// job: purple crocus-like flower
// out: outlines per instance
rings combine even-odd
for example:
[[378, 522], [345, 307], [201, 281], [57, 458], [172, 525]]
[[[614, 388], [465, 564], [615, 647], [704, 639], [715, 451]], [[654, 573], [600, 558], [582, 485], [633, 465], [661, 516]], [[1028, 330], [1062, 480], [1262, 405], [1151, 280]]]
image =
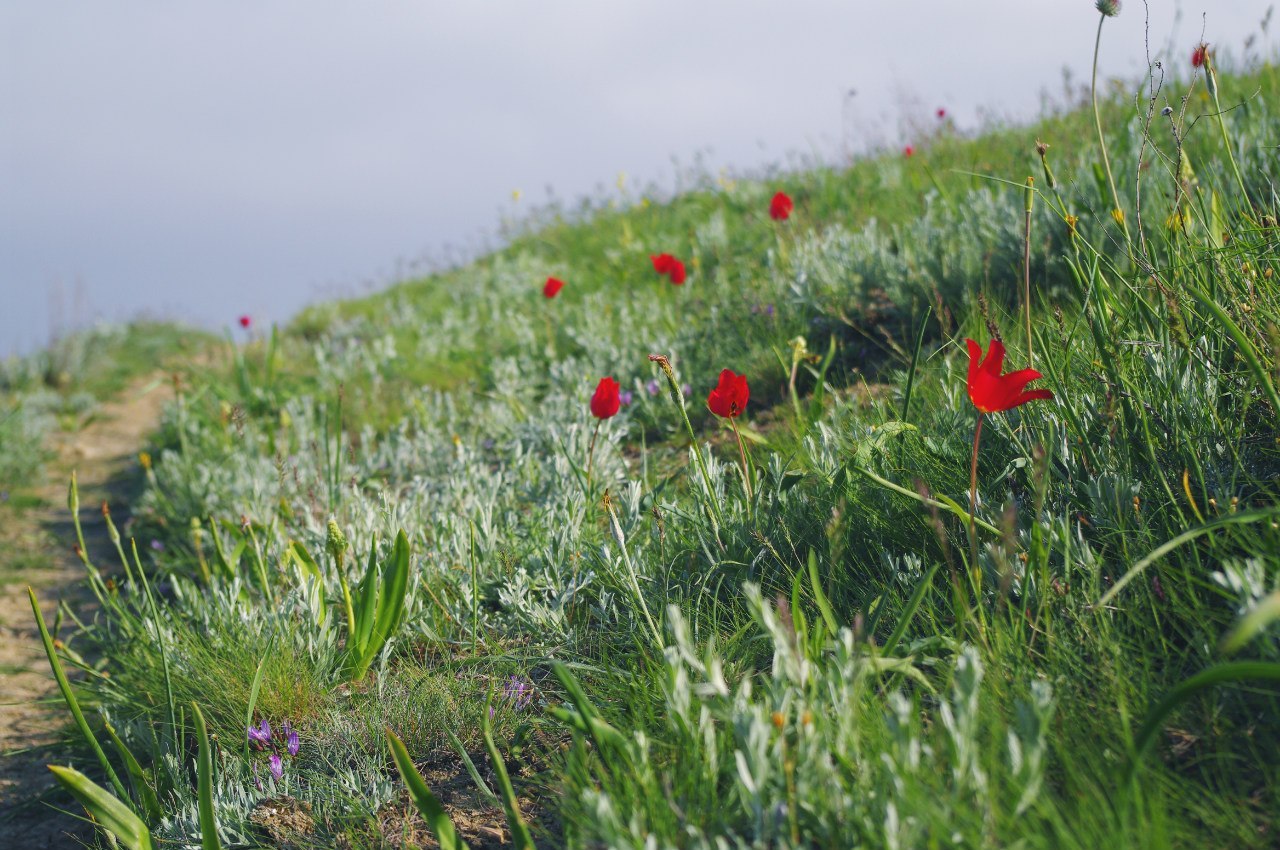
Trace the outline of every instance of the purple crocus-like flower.
[[258, 726], [250, 726], [248, 730], [248, 737], [249, 741], [255, 744], [260, 748], [271, 741], [271, 729], [268, 722], [264, 717]]
[[532, 685], [519, 677], [512, 675], [506, 681], [503, 688], [503, 697], [512, 704], [513, 709], [518, 711], [527, 708], [533, 699], [533, 692]]
[[625, 407], [631, 405], [633, 401], [633, 393], [630, 391], [622, 391], [619, 395], [619, 399], [621, 406]]
[[269, 758], [269, 768], [272, 775], [277, 781], [283, 779], [283, 763], [281, 757], [277, 754], [273, 753]]
[[660, 387], [659, 382], [655, 379], [650, 379], [645, 386], [646, 390], [650, 396], [657, 396], [660, 392]]
[[293, 729], [286, 723], [285, 726], [286, 750], [290, 756], [296, 756], [300, 748], [300, 740], [297, 731]]
[[764, 312], [768, 317], [772, 318], [775, 314], [775, 306], [772, 304], [767, 304], [764, 308]]
[[152, 550], [159, 552], [164, 551], [165, 547], [164, 543], [158, 539], [152, 539], [150, 542], [150, 546]]

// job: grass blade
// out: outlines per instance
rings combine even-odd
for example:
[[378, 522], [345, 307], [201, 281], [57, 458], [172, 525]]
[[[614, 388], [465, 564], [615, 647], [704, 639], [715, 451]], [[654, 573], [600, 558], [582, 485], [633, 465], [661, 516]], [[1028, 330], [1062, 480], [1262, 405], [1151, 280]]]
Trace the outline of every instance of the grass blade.
[[455, 827], [439, 800], [430, 789], [413, 763], [402, 741], [388, 728], [385, 733], [393, 759], [415, 805], [426, 820], [442, 850], [469, 850], [468, 844], [458, 835]]
[[97, 757], [117, 796], [127, 800], [129, 795], [99, 743], [89, 727], [60, 662], [40, 609], [36, 593], [32, 588], [28, 587], [29, 598], [44, 647], [57, 683], [79, 729]]
[[493, 739], [487, 704], [486, 709], [482, 714], [482, 731], [487, 750], [496, 773], [504, 807], [513, 836], [513, 843], [517, 850], [536, 850], [536, 845], [519, 809], [518, 801], [503, 760]]
[[204, 850], [221, 850], [212, 798], [213, 772], [211, 751], [205, 719], [198, 705], [192, 702], [196, 725], [198, 749], [197, 774], [198, 812], [201, 834], [201, 845]]

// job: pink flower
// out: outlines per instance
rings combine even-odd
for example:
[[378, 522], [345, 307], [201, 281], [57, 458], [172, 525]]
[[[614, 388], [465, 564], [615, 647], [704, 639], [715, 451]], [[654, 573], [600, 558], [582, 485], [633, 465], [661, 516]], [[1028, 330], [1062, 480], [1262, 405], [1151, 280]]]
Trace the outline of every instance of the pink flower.
[[946, 108], [939, 107], [936, 111], [936, 116], [938, 120], [944, 120], [947, 115]]
[[906, 145], [903, 150], [904, 157], [909, 158], [913, 156], [915, 152], [914, 146], [910, 145]]
[[241, 327], [247, 330], [251, 325], [252, 321], [250, 316], [246, 314], [239, 316], [238, 322]]

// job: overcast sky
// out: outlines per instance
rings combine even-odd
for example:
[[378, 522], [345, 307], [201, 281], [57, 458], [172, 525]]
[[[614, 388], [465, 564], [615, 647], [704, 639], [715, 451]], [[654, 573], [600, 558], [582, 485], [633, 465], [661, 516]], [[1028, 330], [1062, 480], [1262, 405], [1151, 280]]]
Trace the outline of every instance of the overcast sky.
[[[415, 260], [444, 258], [446, 246], [470, 250], [495, 240], [502, 219], [547, 199], [547, 186], [562, 200], [614, 189], [620, 171], [632, 184], [673, 185], [674, 161], [689, 165], [702, 152], [713, 169], [751, 170], [803, 154], [835, 159], [847, 147], [901, 142], [900, 120], [946, 108], [962, 129], [975, 127], [983, 110], [1016, 119], [1036, 114], [1043, 92], [1061, 93], [1064, 66], [1086, 83], [1098, 17], [1090, 0], [922, 0], [918, 2], [755, 2], [751, 0], [610, 2], [353, 2], [238, 0], [196, 3], [8, 0], [0, 12], [0, 356], [44, 343], [56, 327], [146, 313], [221, 328], [248, 312], [262, 323], [285, 320], [307, 301], [360, 292], [371, 282], [384, 284]], [[1240, 56], [1271, 0], [1150, 0], [1151, 48], [1157, 59], [1170, 43], [1183, 64], [1205, 24], [1207, 40]], [[1135, 78], [1144, 68], [1144, 3], [1124, 0], [1122, 14], [1103, 30], [1103, 72]], [[1252, 49], [1270, 54], [1275, 39], [1262, 34]]]

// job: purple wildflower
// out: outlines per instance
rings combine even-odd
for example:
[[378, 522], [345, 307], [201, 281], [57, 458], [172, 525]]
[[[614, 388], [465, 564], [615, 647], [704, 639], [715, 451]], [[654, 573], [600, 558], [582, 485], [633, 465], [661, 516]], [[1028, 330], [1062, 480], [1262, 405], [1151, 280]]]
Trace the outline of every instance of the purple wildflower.
[[250, 726], [248, 730], [248, 739], [260, 748], [271, 741], [271, 729], [267, 720], [263, 718], [258, 726]]
[[620, 404], [624, 407], [632, 405], [633, 400], [633, 393], [630, 391], [622, 391], [619, 395]]
[[532, 685], [515, 675], [508, 677], [503, 689], [503, 697], [512, 704], [513, 708], [518, 711], [525, 709], [532, 702], [533, 696]]
[[767, 304], [764, 309], [766, 315], [771, 318], [775, 315], [775, 306], [772, 304]]
[[286, 740], [286, 750], [290, 756], [296, 756], [300, 748], [300, 741], [298, 733], [286, 722], [284, 725], [284, 733]]
[[683, 395], [687, 396], [691, 395], [692, 391], [691, 385], [688, 383], [684, 383], [681, 387], [681, 391]]
[[645, 385], [647, 393], [651, 396], [657, 396], [660, 391], [660, 387], [659, 382], [655, 379], [651, 379]]
[[263, 791], [264, 789], [259, 774], [259, 770], [257, 762], [252, 763], [253, 782], [258, 791]]
[[271, 773], [276, 780], [281, 780], [283, 777], [283, 765], [281, 757], [277, 754], [273, 753], [269, 758], [269, 768]]
[[152, 550], [159, 552], [164, 551], [165, 547], [164, 543], [158, 539], [152, 539], [150, 542], [150, 546]]

